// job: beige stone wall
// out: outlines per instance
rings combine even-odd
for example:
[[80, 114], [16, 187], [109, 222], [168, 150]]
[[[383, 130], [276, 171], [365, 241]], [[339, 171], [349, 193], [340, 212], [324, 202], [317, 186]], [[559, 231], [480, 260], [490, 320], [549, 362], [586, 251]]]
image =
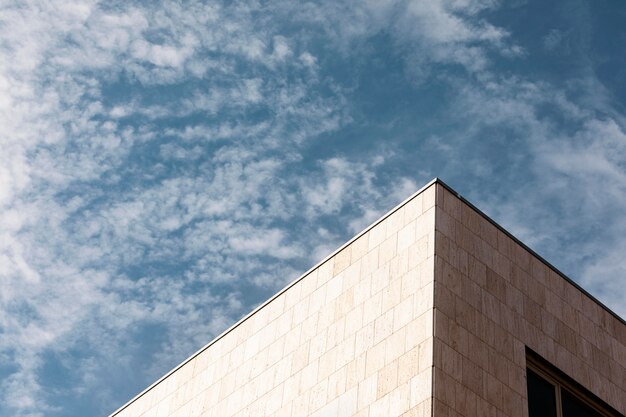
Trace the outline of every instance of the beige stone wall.
[[112, 415], [117, 417], [348, 416], [527, 417], [526, 380], [526, 345], [622, 413], [626, 415], [626, 325], [437, 182], [414, 196], [205, 347], [201, 351]]
[[198, 354], [114, 414], [118, 417], [273, 416], [425, 416], [431, 414], [433, 338], [433, 300], [435, 185], [431, 185], [385, 218], [209, 345]]
[[434, 350], [434, 416], [443, 416], [499, 416], [527, 417], [525, 345], [535, 351], [620, 412], [626, 415], [626, 326], [615, 317], [455, 196], [438, 183], [437, 188]]

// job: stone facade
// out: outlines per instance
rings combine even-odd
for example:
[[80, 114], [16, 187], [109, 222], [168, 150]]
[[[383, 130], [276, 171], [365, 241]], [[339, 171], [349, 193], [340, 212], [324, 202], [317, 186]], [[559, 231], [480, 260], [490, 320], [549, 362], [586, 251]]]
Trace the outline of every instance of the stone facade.
[[258, 308], [110, 416], [114, 417], [339, 416], [499, 416], [527, 417], [525, 372], [526, 346], [538, 353], [622, 413], [626, 413], [626, 325], [436, 179]]
[[459, 198], [443, 184], [437, 184], [435, 270], [434, 414], [438, 416], [500, 416], [527, 417], [526, 376], [526, 347], [530, 348], [621, 413], [626, 415], [626, 324], [532, 253], [482, 214]]

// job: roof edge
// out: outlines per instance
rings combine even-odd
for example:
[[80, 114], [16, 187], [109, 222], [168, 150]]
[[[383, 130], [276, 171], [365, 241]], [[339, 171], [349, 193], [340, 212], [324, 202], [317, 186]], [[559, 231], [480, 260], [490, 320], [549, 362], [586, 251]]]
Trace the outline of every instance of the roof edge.
[[[172, 369], [156, 381], [143, 390], [109, 415], [108, 417], [114, 417], [185, 365], [240, 325], [260, 310], [289, 289], [325, 263], [342, 250], [358, 239], [414, 198], [436, 183], [440, 184], [453, 193], [460, 197], [458, 194], [437, 177], [435, 177], [422, 187], [361, 231], [339, 247], [298, 277], [236, 322], [194, 353]], [[487, 217], [492, 223], [492, 220]]]

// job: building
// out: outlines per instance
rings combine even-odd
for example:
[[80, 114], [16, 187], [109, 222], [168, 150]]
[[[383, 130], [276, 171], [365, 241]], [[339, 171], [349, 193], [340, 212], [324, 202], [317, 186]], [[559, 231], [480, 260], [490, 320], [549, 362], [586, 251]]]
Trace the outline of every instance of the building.
[[434, 180], [376, 222], [111, 415], [117, 417], [274, 416], [447, 416], [535, 417], [624, 416], [626, 412], [626, 323], [440, 181]]

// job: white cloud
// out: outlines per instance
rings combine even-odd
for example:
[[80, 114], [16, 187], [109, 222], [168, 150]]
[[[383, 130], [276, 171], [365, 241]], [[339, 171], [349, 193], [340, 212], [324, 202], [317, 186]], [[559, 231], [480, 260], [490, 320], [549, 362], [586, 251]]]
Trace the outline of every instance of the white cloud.
[[299, 57], [299, 58], [306, 66], [311, 67], [312, 67], [316, 64], [317, 60], [313, 55], [308, 52], [303, 52]]
[[[80, 349], [88, 353], [80, 382], [99, 385], [80, 389], [112, 395], [95, 374], [104, 371], [99, 363], [132, 362], [133, 350], [130, 330], [151, 323], [166, 330], [154, 360], [162, 366], [185, 356], [223, 328], [246, 309], [239, 287], [275, 289], [297, 275], [291, 261], [306, 258], [307, 250], [283, 221], [298, 214], [298, 177], [280, 180], [285, 166], [301, 159], [296, 144], [339, 127], [346, 119], [339, 109], [343, 104], [339, 96], [322, 97], [310, 94], [310, 83], [317, 83], [315, 58], [269, 27], [256, 28], [249, 9], [239, 8], [234, 12], [216, 6], [164, 4], [162, 9], [143, 7], [104, 8], [94, 2], [78, 2], [60, 7], [45, 3], [5, 9], [0, 48], [0, 139], [3, 151], [0, 157], [0, 275], [0, 325], [3, 330], [0, 354], [16, 367], [1, 383], [4, 405], [0, 409], [21, 417], [53, 412], [41, 384], [45, 353]], [[173, 95], [171, 102], [144, 102], [141, 88], [108, 97], [110, 86], [169, 87], [187, 77], [205, 77], [190, 96]], [[227, 113], [231, 120], [215, 123], [205, 120], [161, 131], [156, 123], [164, 119]], [[300, 71], [300, 63], [291, 56], [301, 56], [309, 71], [286, 84], [284, 71]], [[269, 110], [274, 116], [256, 121], [240, 116], [257, 107]], [[158, 162], [141, 167], [135, 161], [154, 145]], [[186, 167], [168, 174], [165, 162], [175, 163], [185, 158]], [[177, 140], [152, 145], [165, 134]], [[245, 65], [252, 70], [234, 74], [234, 67]], [[263, 257], [277, 260], [270, 268]], [[333, 208], [343, 204], [334, 197]], [[289, 124], [299, 125], [295, 135]], [[180, 322], [193, 323], [181, 329]]]
[[459, 65], [471, 72], [483, 72], [489, 64], [488, 51], [495, 51], [503, 56], [512, 57], [522, 54], [522, 49], [511, 42], [509, 33], [504, 29], [493, 25], [479, 17], [481, 13], [498, 7], [498, 1], [467, 0], [459, 1], [438, 0], [434, 1], [414, 0], [380, 1], [347, 2], [324, 1], [303, 5], [286, 2], [277, 7], [277, 12], [304, 23], [320, 25], [333, 41], [333, 46], [346, 55], [362, 50], [358, 47], [368, 39], [380, 33], [388, 33], [406, 61], [407, 71], [419, 82], [424, 80], [429, 74], [433, 64], [446, 64]]
[[[626, 226], [621, 220], [606, 226], [607, 219], [619, 219], [626, 204], [626, 175], [623, 168], [626, 160], [626, 129], [620, 116], [613, 109], [601, 89], [596, 89], [597, 82], [589, 79], [583, 83], [589, 91], [576, 84], [578, 94], [590, 94], [590, 99], [574, 101], [568, 97], [570, 92], [545, 83], [516, 79], [494, 79], [484, 89], [468, 85], [460, 93], [454, 113], [464, 120], [462, 132], [445, 144], [449, 163], [471, 164], [476, 151], [468, 149], [466, 143], [481, 144], [479, 138], [488, 129], [501, 129], [501, 141], [482, 139], [487, 143], [497, 144], [499, 150], [510, 154], [495, 153], [487, 157], [507, 162], [512, 165], [509, 171], [500, 172], [509, 183], [519, 182], [514, 186], [508, 185], [506, 197], [499, 193], [488, 195], [500, 183], [491, 169], [476, 168], [475, 174], [490, 186], [475, 188], [473, 200], [484, 200], [478, 207], [488, 207], [492, 216], [521, 239], [574, 279], [614, 310], [623, 315], [624, 277], [622, 264], [618, 259], [625, 242]], [[519, 170], [513, 163], [526, 163], [530, 174], [517, 178], [513, 174]], [[559, 119], [544, 116], [546, 109], [558, 115]]]

